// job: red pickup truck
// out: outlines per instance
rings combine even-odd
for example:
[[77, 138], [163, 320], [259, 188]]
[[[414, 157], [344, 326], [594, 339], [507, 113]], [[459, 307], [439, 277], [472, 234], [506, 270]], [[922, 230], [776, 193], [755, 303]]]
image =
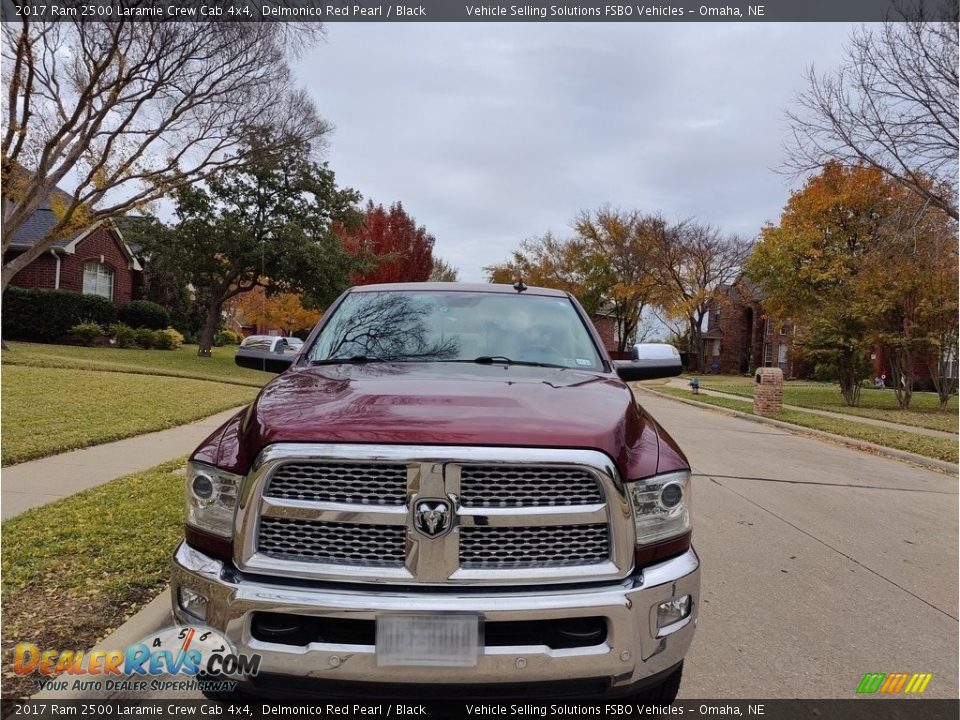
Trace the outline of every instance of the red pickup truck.
[[337, 299], [296, 356], [237, 356], [239, 364], [284, 371], [264, 387], [255, 402], [211, 435], [192, 455], [188, 466], [186, 535], [172, 562], [172, 606], [179, 623], [213, 627], [229, 639], [236, 652], [259, 655], [257, 674], [234, 674], [244, 691], [275, 697], [306, 693], [432, 697], [627, 697], [666, 702], [674, 699], [697, 620], [700, 563], [691, 545], [690, 465], [677, 445], [636, 400], [626, 381], [679, 374], [679, 355], [668, 345], [637, 345], [633, 362], [613, 364], [587, 314], [567, 292], [522, 286], [425, 283], [361, 286]]

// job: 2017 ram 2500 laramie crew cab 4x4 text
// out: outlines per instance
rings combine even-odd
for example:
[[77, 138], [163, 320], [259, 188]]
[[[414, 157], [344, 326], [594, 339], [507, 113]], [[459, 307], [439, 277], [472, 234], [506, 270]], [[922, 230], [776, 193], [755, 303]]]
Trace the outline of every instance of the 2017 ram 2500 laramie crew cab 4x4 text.
[[[586, 313], [569, 294], [549, 289], [488, 285], [426, 283], [360, 286], [338, 298], [285, 371], [265, 386], [254, 403], [212, 434], [192, 455], [188, 464], [186, 533], [172, 564], [172, 600], [177, 621], [219, 629], [240, 652], [260, 655], [259, 674], [242, 678], [248, 691], [275, 696], [285, 691], [428, 697], [628, 696], [665, 701], [673, 699], [695, 627], [699, 600], [699, 560], [691, 546], [691, 482], [688, 462], [673, 440], [637, 402], [625, 381], [679, 374], [679, 356], [671, 346], [636, 346], [633, 363], [613, 364]], [[262, 360], [247, 355], [237, 361], [252, 367]]]

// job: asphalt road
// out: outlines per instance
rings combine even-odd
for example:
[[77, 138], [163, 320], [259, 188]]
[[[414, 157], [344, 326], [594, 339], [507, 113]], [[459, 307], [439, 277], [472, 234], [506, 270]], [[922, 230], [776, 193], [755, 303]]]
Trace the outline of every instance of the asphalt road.
[[[702, 409], [638, 391], [639, 399], [686, 451], [694, 472], [694, 544], [702, 560], [702, 601], [698, 628], [680, 691], [680, 699], [785, 698], [851, 698], [865, 672], [922, 672], [934, 675], [923, 697], [956, 698], [958, 694], [958, 478]], [[145, 697], [142, 693], [109, 693], [114, 697]]]
[[929, 672], [935, 674], [923, 696], [949, 698], [958, 696], [958, 478], [949, 476], [640, 392], [639, 400], [684, 448], [694, 472], [694, 544], [702, 560], [702, 601], [697, 635], [686, 663], [680, 698], [851, 698], [864, 672]]

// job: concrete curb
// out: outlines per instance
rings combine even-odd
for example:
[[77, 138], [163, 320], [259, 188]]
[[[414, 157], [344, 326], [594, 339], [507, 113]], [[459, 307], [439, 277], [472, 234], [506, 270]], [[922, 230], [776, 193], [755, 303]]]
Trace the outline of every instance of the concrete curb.
[[956, 475], [960, 472], [960, 465], [955, 464], [896, 449], [819, 430], [796, 425], [782, 421], [741, 412], [720, 406], [704, 403], [693, 400], [671, 396], [642, 385], [634, 385], [633, 387], [666, 399], [717, 412], [742, 419], [787, 430], [797, 434], [813, 436], [863, 451], [922, 466], [945, 474]]
[[[162, 592], [119, 627], [89, 650], [89, 652], [96, 650], [108, 651], [115, 650], [123, 650], [147, 636], [163, 628], [174, 624], [170, 599], [170, 590], [167, 586]], [[91, 697], [91, 692], [42, 690], [30, 697], [36, 700], [65, 700], [86, 699]], [[99, 699], [109, 699], [111, 693], [99, 693], [95, 696]], [[96, 676], [75, 676], [85, 680]], [[68, 675], [63, 675], [62, 679], [74, 679]]]

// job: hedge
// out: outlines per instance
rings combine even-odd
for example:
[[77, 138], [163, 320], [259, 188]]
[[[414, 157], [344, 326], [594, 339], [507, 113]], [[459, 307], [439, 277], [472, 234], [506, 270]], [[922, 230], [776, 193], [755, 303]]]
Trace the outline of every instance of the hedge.
[[3, 295], [2, 322], [0, 329], [4, 338], [14, 340], [54, 342], [69, 335], [73, 327], [86, 323], [95, 323], [105, 327], [116, 321], [116, 310], [109, 300], [99, 296], [81, 294], [65, 290], [39, 289], [28, 289], [9, 287]]
[[152, 330], [161, 330], [166, 328], [171, 324], [170, 315], [167, 309], [160, 305], [146, 300], [135, 300], [123, 306], [118, 313], [119, 320], [134, 329], [143, 328], [148, 328]]

